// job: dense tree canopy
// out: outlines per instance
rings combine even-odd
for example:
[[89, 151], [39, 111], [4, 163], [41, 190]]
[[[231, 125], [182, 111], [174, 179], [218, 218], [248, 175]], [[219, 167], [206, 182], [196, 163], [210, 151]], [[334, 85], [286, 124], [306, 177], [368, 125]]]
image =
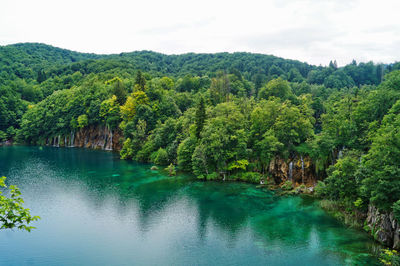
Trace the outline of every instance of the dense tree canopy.
[[20, 44], [0, 47], [0, 142], [12, 139], [24, 143], [40, 144], [53, 137], [69, 135], [92, 126], [100, 125], [122, 133], [123, 137], [117, 141], [122, 143], [121, 157], [164, 165], [178, 165], [178, 169], [192, 172], [198, 177], [208, 179], [240, 179], [255, 182], [269, 175], [268, 167], [273, 158], [280, 158], [288, 162], [296, 157], [309, 157], [319, 180], [325, 179], [327, 198], [351, 202], [360, 199], [366, 204], [371, 203], [382, 209], [398, 211], [400, 196], [399, 166], [400, 146], [398, 130], [400, 126], [400, 64], [353, 63], [339, 68], [334, 60], [328, 67], [317, 66], [267, 55], [243, 53], [165, 55], [148, 51], [107, 55], [81, 54], [40, 44]]

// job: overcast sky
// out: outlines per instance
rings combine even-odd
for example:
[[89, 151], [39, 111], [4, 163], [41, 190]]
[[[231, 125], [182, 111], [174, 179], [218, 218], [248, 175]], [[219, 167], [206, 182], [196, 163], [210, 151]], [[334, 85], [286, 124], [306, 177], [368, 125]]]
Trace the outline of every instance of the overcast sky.
[[391, 62], [400, 61], [400, 0], [266, 0], [262, 1], [246, 0], [239, 1], [229, 0], [167, 0], [161, 1], [149, 0], [135, 1], [113, 0], [109, 1], [95, 0], [0, 0], [0, 45], [22, 42], [40, 42], [63, 48], [83, 52], [106, 53], [116, 53], [140, 50], [151, 50], [168, 54], [177, 54], [189, 52], [228, 52], [243, 51], [270, 54], [286, 58], [299, 60], [318, 65], [327, 65], [331, 59], [336, 59], [339, 65], [348, 64], [353, 58], [358, 61]]

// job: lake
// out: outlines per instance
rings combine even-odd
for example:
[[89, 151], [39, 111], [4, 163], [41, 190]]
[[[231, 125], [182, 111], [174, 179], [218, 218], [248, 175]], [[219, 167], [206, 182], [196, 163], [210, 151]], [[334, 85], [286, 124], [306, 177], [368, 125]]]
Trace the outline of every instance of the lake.
[[26, 207], [30, 208], [32, 214], [42, 216], [40, 220], [33, 225], [38, 227], [31, 232], [0, 230], [0, 265], [375, 265], [378, 261], [371, 255], [376, 245], [366, 233], [347, 228], [322, 211], [314, 199], [298, 196], [280, 197], [269, 191], [250, 184], [219, 182], [202, 182], [189, 175], [168, 176], [162, 171], [150, 170], [151, 165], [119, 160], [116, 153], [73, 148], [11, 146], [0, 148], [0, 176], [7, 176], [7, 184], [15, 184], [21, 189]]

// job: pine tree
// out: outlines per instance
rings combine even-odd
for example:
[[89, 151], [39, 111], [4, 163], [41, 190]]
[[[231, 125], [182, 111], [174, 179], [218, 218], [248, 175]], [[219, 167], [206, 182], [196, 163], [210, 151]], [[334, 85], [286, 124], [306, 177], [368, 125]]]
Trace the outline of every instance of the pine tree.
[[201, 97], [199, 102], [198, 107], [196, 111], [195, 118], [196, 131], [195, 132], [197, 139], [200, 139], [200, 134], [204, 126], [206, 115], [204, 99], [205, 98]]

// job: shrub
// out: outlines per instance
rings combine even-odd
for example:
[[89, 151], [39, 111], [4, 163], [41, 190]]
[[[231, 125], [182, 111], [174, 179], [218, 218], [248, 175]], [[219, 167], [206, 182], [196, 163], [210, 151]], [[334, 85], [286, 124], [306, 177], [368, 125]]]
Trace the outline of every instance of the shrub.
[[399, 266], [400, 264], [400, 257], [399, 253], [395, 250], [385, 249], [383, 249], [380, 254], [379, 259], [384, 265], [388, 265]]
[[127, 138], [123, 144], [123, 146], [120, 152], [121, 159], [131, 159], [133, 156], [133, 152], [132, 143], [130, 138]]
[[146, 141], [142, 148], [137, 154], [136, 156], [136, 160], [143, 162], [148, 162], [152, 153], [152, 152], [154, 148], [154, 142], [151, 140], [147, 140], [149, 141]]
[[326, 184], [322, 181], [318, 181], [314, 189], [315, 196], [319, 197], [321, 198], [325, 196], [327, 192], [326, 189], [327, 191]]
[[292, 181], [288, 180], [286, 181], [282, 184], [281, 188], [286, 191], [289, 191], [293, 189], [293, 185]]
[[168, 163], [168, 155], [166, 150], [162, 148], [159, 148], [159, 150], [151, 154], [151, 161], [156, 164], [159, 165], [167, 165]]
[[240, 178], [242, 181], [254, 183], [260, 183], [261, 175], [260, 173], [254, 172], [246, 172], [242, 174]]
[[207, 175], [206, 176], [206, 180], [217, 180], [219, 177], [219, 175], [215, 172], [212, 173]]
[[6, 141], [7, 139], [7, 134], [4, 132], [0, 130], [0, 142]]
[[175, 166], [171, 163], [168, 167], [165, 168], [166, 171], [168, 171], [169, 176], [175, 176], [176, 174]]

